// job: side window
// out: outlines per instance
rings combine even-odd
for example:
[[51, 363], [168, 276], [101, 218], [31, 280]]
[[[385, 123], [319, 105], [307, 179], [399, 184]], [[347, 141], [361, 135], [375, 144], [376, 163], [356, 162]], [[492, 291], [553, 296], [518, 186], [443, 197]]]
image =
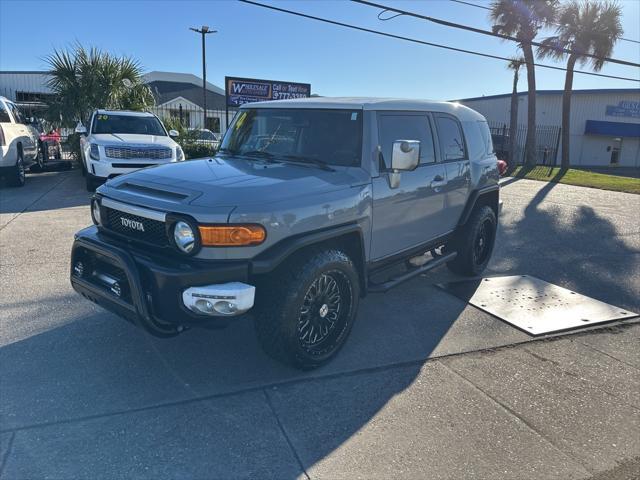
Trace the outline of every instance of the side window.
[[443, 160], [460, 160], [466, 158], [466, 153], [463, 134], [459, 122], [452, 117], [445, 115], [436, 115], [436, 121], [439, 141], [442, 152], [442, 156]]
[[11, 103], [7, 103], [13, 115], [15, 122], [15, 123], [22, 124], [24, 123], [24, 121], [21, 114], [15, 104]]
[[378, 114], [379, 141], [381, 148], [385, 166], [389, 168], [391, 164], [391, 155], [393, 142], [397, 140], [418, 140], [421, 142], [420, 149], [420, 164], [432, 163], [435, 162], [435, 154], [433, 136], [429, 119], [427, 115], [401, 114]]
[[484, 144], [485, 148], [485, 155], [488, 156], [492, 155], [494, 153], [494, 149], [492, 141], [491, 133], [488, 125], [486, 121], [479, 121], [478, 124]]
[[9, 114], [6, 107], [4, 103], [0, 101], [0, 123], [10, 123], [11, 121]]

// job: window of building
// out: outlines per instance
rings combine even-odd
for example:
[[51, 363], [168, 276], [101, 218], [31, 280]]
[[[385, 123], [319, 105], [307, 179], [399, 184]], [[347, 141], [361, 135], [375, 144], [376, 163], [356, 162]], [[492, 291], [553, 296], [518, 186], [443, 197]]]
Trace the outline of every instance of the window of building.
[[207, 117], [206, 120], [205, 128], [211, 130], [212, 132], [219, 133], [220, 131], [220, 118], [216, 117]]
[[379, 139], [384, 163], [387, 168], [391, 168], [391, 157], [393, 142], [399, 140], [417, 140], [421, 142], [420, 147], [420, 163], [423, 164], [435, 162], [435, 154], [432, 130], [428, 116], [423, 114], [380, 114], [378, 117]]
[[438, 136], [443, 160], [460, 160], [466, 158], [466, 152], [462, 130], [458, 121], [451, 116], [438, 114], [436, 117], [436, 121], [438, 132]]

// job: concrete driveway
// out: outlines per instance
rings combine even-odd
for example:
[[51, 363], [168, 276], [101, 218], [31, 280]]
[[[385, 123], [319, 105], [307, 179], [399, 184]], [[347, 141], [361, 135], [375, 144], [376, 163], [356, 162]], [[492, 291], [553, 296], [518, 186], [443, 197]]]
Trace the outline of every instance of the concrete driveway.
[[[260, 352], [249, 320], [244, 318], [223, 331], [191, 330], [173, 340], [158, 340], [74, 294], [68, 282], [68, 259], [73, 233], [91, 222], [86, 191], [78, 171], [30, 175], [25, 189], [0, 189], [0, 478], [338, 478], [513, 479], [634, 478], [640, 475], [640, 329], [637, 320], [540, 340], [529, 336], [439, 290], [433, 284], [457, 279], [444, 269], [416, 279], [384, 295], [372, 295], [362, 302], [360, 315], [346, 347], [334, 362], [314, 372], [301, 373], [276, 363]], [[504, 208], [496, 251], [488, 274], [528, 274], [636, 312], [640, 311], [640, 196], [508, 178], [503, 187]]]

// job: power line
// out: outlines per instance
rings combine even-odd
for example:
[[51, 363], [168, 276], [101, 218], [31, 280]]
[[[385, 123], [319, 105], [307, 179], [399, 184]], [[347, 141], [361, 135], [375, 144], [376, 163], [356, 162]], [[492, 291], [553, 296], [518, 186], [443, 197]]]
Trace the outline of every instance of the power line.
[[[417, 18], [445, 26], [464, 30], [512, 41], [519, 43], [526, 43], [540, 47], [544, 45], [534, 41], [524, 41], [512, 36], [496, 33], [489, 31], [436, 18], [375, 3], [365, 0], [351, 0], [352, 2], [372, 7], [381, 9], [385, 12], [394, 12], [398, 14], [381, 20], [391, 20], [397, 16], [404, 15]], [[599, 56], [587, 53], [580, 53], [581, 56], [593, 58], [627, 66], [640, 67], [639, 63]], [[569, 49], [558, 47], [545, 47], [568, 54], [577, 53]]]
[[[356, 30], [415, 43], [478, 56], [511, 62], [511, 58], [505, 57], [464, 49], [434, 43], [384, 32], [328, 19], [281, 8], [249, 0], [238, 0], [240, 2], [272, 10], [322, 22]], [[627, 81], [640, 82], [640, 79], [616, 76], [578, 70], [574, 70], [574, 73]], [[531, 62], [532, 65], [544, 68], [562, 71], [566, 71], [565, 68], [549, 65]], [[523, 64], [527, 64], [526, 60]]]
[[[481, 9], [488, 10], [488, 11], [492, 10], [491, 7], [483, 6], [485, 5], [480, 5], [473, 3], [461, 0], [448, 0], [452, 2], [461, 4], [474, 7]], [[630, 39], [622, 37], [621, 36], [620, 40], [638, 44], [640, 44], [639, 40]], [[556, 23], [552, 23], [552, 24], [557, 26], [561, 26], [560, 24]], [[600, 34], [603, 35], [605, 34]]]

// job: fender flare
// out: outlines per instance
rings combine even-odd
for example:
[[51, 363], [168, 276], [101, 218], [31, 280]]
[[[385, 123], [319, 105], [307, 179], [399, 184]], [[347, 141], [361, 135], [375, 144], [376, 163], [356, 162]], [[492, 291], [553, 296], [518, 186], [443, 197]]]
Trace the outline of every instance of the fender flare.
[[251, 260], [251, 273], [257, 275], [268, 273], [272, 271], [288, 258], [303, 248], [329, 241], [339, 237], [351, 234], [357, 234], [359, 239], [359, 247], [361, 258], [352, 259], [363, 268], [365, 264], [364, 238], [361, 226], [356, 223], [351, 223], [317, 231], [315, 231], [284, 239], [258, 255]]
[[[458, 227], [465, 225], [474, 209], [478, 199], [485, 195], [498, 191], [498, 193], [500, 188], [498, 184], [486, 186], [472, 192], [469, 198], [458, 223]], [[498, 205], [495, 206], [498, 208]]]

